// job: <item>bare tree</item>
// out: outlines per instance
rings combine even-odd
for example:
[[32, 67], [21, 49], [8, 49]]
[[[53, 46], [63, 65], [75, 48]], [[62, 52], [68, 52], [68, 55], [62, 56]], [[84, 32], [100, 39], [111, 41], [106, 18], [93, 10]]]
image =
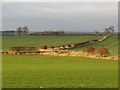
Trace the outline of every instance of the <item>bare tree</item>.
[[23, 26], [25, 27], [18, 27], [16, 31], [17, 34], [19, 35], [24, 34], [28, 34], [29, 31], [27, 30], [29, 30], [27, 26]]
[[22, 27], [23, 34], [28, 34], [28, 30], [29, 30], [27, 26], [23, 26], [25, 27]]
[[20, 35], [22, 34], [22, 28], [20, 27], [18, 27], [16, 31], [17, 34]]
[[110, 26], [107, 28], [105, 28], [104, 34], [113, 34], [114, 30], [114, 26]]
[[114, 26], [110, 26], [109, 29], [109, 30], [112, 34], [114, 31]]

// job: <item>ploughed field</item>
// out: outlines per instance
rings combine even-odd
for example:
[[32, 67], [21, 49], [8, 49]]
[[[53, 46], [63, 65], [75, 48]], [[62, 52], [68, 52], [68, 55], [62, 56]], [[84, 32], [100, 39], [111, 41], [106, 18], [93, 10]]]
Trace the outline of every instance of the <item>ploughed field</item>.
[[[31, 56], [23, 55], [6, 55], [8, 54], [2, 56], [2, 64], [3, 74], [2, 72], [3, 78], [2, 76], [3, 82], [3, 88], [19, 88], [17, 87], [24, 88], [42, 88], [40, 87], [47, 88], [113, 88], [118, 87], [118, 61], [111, 60], [93, 59], [88, 58], [72, 57], [68, 56], [64, 57], [54, 56], [50, 56], [30, 55]], [[3, 36], [2, 40], [2, 49], [5, 50], [9, 50], [9, 47], [18, 46], [34, 46], [38, 48], [44, 45], [51, 46], [55, 46], [71, 44], [78, 42], [86, 41], [87, 40], [99, 38], [101, 36]], [[103, 47], [107, 47], [111, 54], [117, 54], [118, 48], [118, 40], [117, 36], [114, 35], [105, 40], [106, 41], [96, 43], [90, 45], [96, 48]], [[79, 48], [74, 48], [74, 50], [85, 50], [85, 47], [77, 47]]]

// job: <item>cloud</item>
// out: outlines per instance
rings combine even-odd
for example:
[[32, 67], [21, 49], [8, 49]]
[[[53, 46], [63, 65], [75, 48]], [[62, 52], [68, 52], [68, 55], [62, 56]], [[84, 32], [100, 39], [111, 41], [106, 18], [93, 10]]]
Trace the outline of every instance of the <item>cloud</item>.
[[41, 30], [51, 28], [62, 28], [65, 30], [71, 30], [71, 31], [75, 30], [77, 31], [82, 30], [89, 31], [88, 29], [92, 30], [96, 29], [100, 30], [105, 28], [104, 27], [111, 25], [117, 25], [117, 19], [118, 15], [117, 8], [117, 3], [82, 3], [71, 2], [67, 3], [63, 2], [64, 3], [53, 2], [47, 3], [49, 2], [43, 3], [44, 2], [38, 3], [27, 3], [23, 2], [25, 3], [3, 3], [3, 27], [4, 29], [11, 28], [15, 28], [19, 26], [26, 25], [30, 27], [32, 31], [33, 30]]

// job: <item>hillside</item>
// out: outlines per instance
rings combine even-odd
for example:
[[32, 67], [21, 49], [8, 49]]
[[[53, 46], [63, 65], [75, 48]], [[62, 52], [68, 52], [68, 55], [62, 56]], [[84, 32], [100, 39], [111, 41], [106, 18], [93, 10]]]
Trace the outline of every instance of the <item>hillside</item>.
[[80, 50], [84, 51], [85, 49], [85, 47], [90, 46], [91, 46], [97, 49], [97, 48], [101, 47], [105, 47], [108, 48], [108, 49], [111, 54], [115, 54], [118, 53], [118, 36], [116, 35], [114, 35], [101, 42], [99, 42], [85, 46], [76, 48], [73, 50]]
[[[14, 54], [16, 55], [3, 54], [2, 57], [2, 80], [3, 80], [2, 84], [3, 88], [42, 88], [92, 88], [114, 88], [118, 87], [118, 61], [116, 60], [109, 60], [103, 59], [105, 60], [94, 58], [78, 57], [77, 55], [76, 57], [70, 56], [59, 56], [29, 55], [22, 55]], [[3, 36], [2, 43], [3, 47], [3, 50], [7, 50], [12, 46], [32, 46], [39, 47], [45, 44], [49, 46], [53, 45], [56, 46], [63, 44], [72, 44], [78, 42], [80, 42], [93, 39], [95, 38], [99, 38], [101, 36]], [[118, 40], [117, 36], [112, 36], [105, 40], [106, 41], [96, 43], [90, 45], [97, 48], [103, 46], [103, 47], [107, 47], [110, 51], [112, 53], [117, 53], [118, 45]], [[83, 50], [86, 48], [84, 47], [79, 47], [74, 49], [75, 50]]]
[[[33, 46], [39, 48], [44, 45], [47, 45], [48, 47], [53, 46], [58, 47], [60, 45], [64, 45], [73, 44], [78, 42], [87, 41], [85, 40], [90, 40], [98, 38], [100, 38], [100, 36], [94, 36], [96, 35], [92, 36], [94, 35], [90, 36], [3, 36], [2, 39], [2, 47], [3, 45], [2, 49], [5, 50], [9, 50], [10, 47], [17, 46]], [[82, 46], [72, 49], [73, 50], [80, 50], [84, 51], [85, 49], [85, 47], [90, 46], [91, 46], [97, 49], [97, 48], [104, 47], [108, 48], [111, 54], [115, 54], [118, 53], [118, 36], [116, 35], [114, 35], [101, 42], [96, 42], [96, 43], [84, 46]]]
[[9, 47], [18, 46], [34, 46], [38, 48], [39, 48], [44, 45], [51, 46], [56, 46], [54, 47], [61, 45], [63, 45], [72, 44], [76, 42], [80, 42], [91, 39], [98, 38], [101, 36], [35, 36], [25, 35], [27, 36], [22, 35], [20, 36], [3, 36], [2, 39], [2, 47], [3, 45], [2, 49], [5, 50], [9, 50]]

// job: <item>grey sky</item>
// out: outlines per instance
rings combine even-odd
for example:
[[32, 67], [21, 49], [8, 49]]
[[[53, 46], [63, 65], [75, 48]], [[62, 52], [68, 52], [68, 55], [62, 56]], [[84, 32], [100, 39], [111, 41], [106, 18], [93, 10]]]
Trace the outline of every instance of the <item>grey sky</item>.
[[3, 3], [2, 11], [3, 17], [3, 23], [2, 21], [3, 26], [3, 30], [8, 29], [15, 29], [20, 26], [24, 26], [24, 25], [28, 26], [31, 31], [36, 31], [51, 30], [55, 29], [54, 30], [58, 29], [58, 30], [62, 29], [65, 31], [93, 31], [97, 30], [99, 31], [103, 31], [105, 27], [107, 27], [111, 25], [115, 26], [116, 31], [117, 30], [118, 14], [118, 3], [102, 2], [104, 3], [96, 2], [83, 3], [81, 2], [74, 2], [76, 3], [70, 2], [63, 3], [61, 2], [44, 2], [38, 2], [34, 3], [26, 2], [28, 3], [22, 2], [17, 3], [13, 2], [15, 3]]

